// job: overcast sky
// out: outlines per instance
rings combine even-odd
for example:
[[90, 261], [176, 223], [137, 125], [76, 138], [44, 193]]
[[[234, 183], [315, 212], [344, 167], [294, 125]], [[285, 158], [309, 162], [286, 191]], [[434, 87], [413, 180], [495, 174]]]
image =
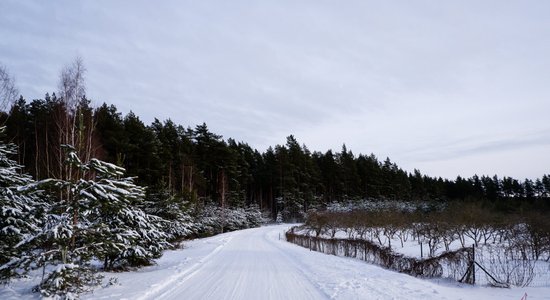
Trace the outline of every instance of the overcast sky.
[[34, 1], [2, 0], [0, 4], [0, 61], [15, 78], [21, 94], [29, 100], [43, 97], [46, 92], [56, 92], [59, 70], [80, 55], [87, 68], [87, 95], [97, 105], [107, 101], [124, 113], [132, 111], [148, 124], [155, 118], [171, 120], [187, 127], [206, 122], [213, 132], [245, 142], [261, 151], [272, 145], [285, 143], [286, 136], [292, 134], [312, 151], [340, 150], [343, 143], [355, 153], [375, 154], [382, 160], [389, 157], [405, 170], [420, 169], [423, 173], [450, 178], [480, 174], [535, 178], [550, 172], [550, 1], [478, 1], [334, 1], [312, 0], [126, 1]]

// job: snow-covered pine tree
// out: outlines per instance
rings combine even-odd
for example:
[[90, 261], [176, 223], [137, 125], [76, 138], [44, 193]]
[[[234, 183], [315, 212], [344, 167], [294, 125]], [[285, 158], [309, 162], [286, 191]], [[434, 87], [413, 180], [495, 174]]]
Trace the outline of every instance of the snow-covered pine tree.
[[[6, 279], [12, 276], [16, 275], [16, 262], [20, 260], [23, 253], [26, 249], [21, 245], [27, 240], [31, 238], [37, 232], [40, 225], [40, 219], [39, 214], [44, 210], [45, 206], [38, 197], [39, 192], [35, 188], [35, 183], [29, 175], [21, 173], [22, 166], [9, 157], [17, 154], [17, 147], [11, 143], [5, 143], [0, 139], [0, 278]], [[4, 130], [4, 128], [0, 128], [0, 135]]]
[[276, 219], [276, 223], [279, 224], [283, 223], [283, 214], [280, 210], [277, 214]]
[[199, 231], [199, 225], [195, 222], [194, 218], [191, 214], [191, 204], [181, 195], [176, 195], [167, 189], [161, 189], [161, 190], [148, 194], [147, 200], [144, 206], [144, 211], [150, 214], [158, 216], [166, 220], [163, 226], [163, 231], [169, 235], [171, 241], [177, 241], [197, 235]]
[[[166, 234], [162, 232], [163, 219], [146, 213], [141, 208], [145, 195], [145, 189], [135, 184], [132, 177], [123, 177], [125, 170], [118, 166], [96, 159], [92, 159], [86, 163], [82, 163], [72, 147], [67, 146], [68, 152], [68, 162], [81, 171], [80, 178], [73, 182], [65, 182], [60, 186], [68, 186], [72, 200], [67, 204], [66, 211], [73, 216], [73, 223], [75, 238], [74, 250], [79, 257], [94, 257], [103, 261], [106, 269], [117, 267], [146, 265], [161, 255], [161, 251], [168, 246]], [[78, 223], [74, 224], [75, 218]]]
[[133, 178], [123, 177], [125, 170], [115, 165], [96, 159], [83, 163], [72, 146], [65, 146], [67, 153], [67, 161], [78, 174], [71, 180], [48, 179], [39, 183], [54, 189], [53, 194], [59, 197], [52, 201], [51, 209], [46, 213], [46, 223], [36, 240], [40, 240], [41, 251], [36, 261], [42, 262], [43, 267], [49, 264], [58, 266], [44, 278], [38, 289], [46, 297], [74, 295], [87, 290], [87, 286], [100, 283], [99, 279], [90, 263], [93, 258], [101, 261], [105, 269], [123, 268], [150, 264], [153, 259], [160, 257], [162, 250], [170, 246], [166, 239], [167, 235], [162, 232], [163, 219], [146, 213], [140, 208], [145, 196], [144, 188], [134, 184]]
[[248, 207], [245, 209], [247, 221], [249, 227], [258, 227], [262, 225], [263, 219], [261, 211], [258, 205], [254, 204], [253, 204]]

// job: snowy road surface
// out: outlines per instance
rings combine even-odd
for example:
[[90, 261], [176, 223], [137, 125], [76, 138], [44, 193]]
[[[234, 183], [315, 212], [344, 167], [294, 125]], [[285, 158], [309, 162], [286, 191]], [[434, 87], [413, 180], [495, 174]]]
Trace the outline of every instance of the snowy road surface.
[[386, 270], [357, 260], [332, 256], [310, 251], [284, 241], [284, 232], [290, 225], [277, 225], [232, 232], [208, 238], [185, 242], [185, 249], [166, 252], [156, 266], [142, 268], [138, 272], [106, 274], [106, 277], [117, 276], [120, 284], [98, 289], [92, 294], [83, 295], [85, 299], [256, 299], [459, 299], [521, 299], [527, 292], [529, 300], [538, 299], [550, 299], [550, 288], [525, 288], [499, 289], [484, 287], [473, 287], [443, 280], [424, 280]]
[[205, 261], [198, 265], [185, 275], [178, 279], [175, 284], [167, 287], [152, 295], [156, 299], [294, 299], [321, 299], [328, 298], [301, 271], [294, 258], [288, 256], [266, 235], [266, 231], [262, 229], [253, 229], [245, 231], [236, 232], [227, 237], [224, 243]]

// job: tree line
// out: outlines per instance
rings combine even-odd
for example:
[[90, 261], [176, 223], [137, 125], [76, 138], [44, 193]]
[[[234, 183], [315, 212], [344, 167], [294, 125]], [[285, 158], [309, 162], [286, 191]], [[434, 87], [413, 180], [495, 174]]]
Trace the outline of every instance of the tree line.
[[[63, 156], [59, 149], [61, 144], [76, 144], [84, 158], [97, 157], [125, 168], [130, 176], [137, 176], [137, 183], [148, 187], [150, 198], [164, 191], [182, 197], [194, 203], [215, 203], [232, 207], [244, 207], [254, 204], [276, 216], [280, 212], [286, 220], [295, 219], [308, 209], [334, 201], [364, 198], [412, 200], [467, 200], [492, 202], [504, 209], [512, 209], [522, 205], [545, 206], [550, 194], [550, 176], [545, 174], [537, 180], [526, 179], [522, 181], [508, 177], [488, 176], [458, 177], [452, 180], [427, 176], [416, 170], [411, 173], [404, 171], [388, 158], [381, 162], [375, 155], [355, 154], [344, 145], [340, 151], [312, 152], [290, 135], [284, 144], [269, 148], [262, 153], [243, 142], [227, 139], [210, 131], [206, 124], [186, 128], [169, 120], [161, 122], [157, 119], [147, 125], [131, 112], [123, 116], [114, 105], [104, 104], [96, 108], [92, 107], [89, 100], [83, 96], [70, 108], [64, 99], [54, 94], [28, 102], [21, 96], [2, 117], [8, 139], [20, 147], [17, 160], [35, 179], [58, 178], [68, 171], [61, 168]], [[79, 112], [75, 117], [70, 111]], [[59, 130], [68, 126], [71, 130]]]
[[[22, 97], [14, 101], [10, 108], [0, 115], [0, 123], [5, 124], [7, 139], [19, 147], [17, 160], [34, 179], [63, 178], [72, 170], [63, 163], [65, 158], [60, 146], [66, 144], [74, 145], [78, 154], [85, 162], [94, 157], [126, 168], [128, 176], [136, 177], [136, 183], [147, 187], [147, 198], [154, 201], [161, 195], [177, 196], [198, 206], [209, 203], [225, 207], [245, 207], [255, 204], [265, 211], [269, 211], [274, 219], [279, 215], [285, 220], [301, 219], [307, 210], [335, 201], [370, 198], [377, 199], [426, 200], [444, 201], [453, 200], [484, 201], [504, 210], [512, 210], [522, 207], [548, 208], [550, 193], [550, 175], [544, 175], [540, 178], [520, 180], [509, 177], [487, 176], [458, 177], [452, 180], [424, 175], [418, 169], [408, 173], [389, 159], [381, 160], [374, 155], [355, 154], [344, 145], [340, 151], [313, 152], [291, 135], [287, 137], [286, 142], [261, 152], [242, 142], [213, 133], [205, 123], [192, 127], [185, 127], [170, 120], [161, 121], [157, 119], [148, 125], [132, 112], [124, 115], [113, 105], [105, 104], [94, 108], [85, 94], [84, 66], [80, 58], [61, 71], [58, 93], [46, 94], [43, 99], [28, 101]], [[13, 97], [13, 86], [9, 93]]]

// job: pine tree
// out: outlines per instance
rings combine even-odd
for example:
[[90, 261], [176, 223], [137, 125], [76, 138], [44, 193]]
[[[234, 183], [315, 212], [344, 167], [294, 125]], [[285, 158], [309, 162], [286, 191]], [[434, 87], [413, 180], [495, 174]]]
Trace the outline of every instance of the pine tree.
[[524, 183], [523, 184], [524, 195], [526, 199], [531, 200], [535, 197], [535, 187], [533, 181], [529, 179], [525, 179]]
[[[39, 201], [39, 193], [36, 189], [35, 183], [29, 175], [19, 173], [22, 167], [9, 157], [17, 155], [17, 148], [14, 144], [8, 143], [0, 142], [0, 267], [0, 278], [5, 279], [16, 274], [15, 263], [21, 258], [25, 251], [25, 247], [21, 245], [33, 237], [39, 229], [41, 222], [39, 214], [45, 208], [45, 204]], [[0, 132], [3, 132], [4, 128], [0, 128]]]
[[159, 143], [152, 129], [146, 126], [134, 113], [131, 112], [125, 116], [123, 122], [125, 135], [128, 142], [125, 146], [124, 153], [124, 165], [129, 175], [138, 177], [139, 183], [151, 187], [158, 185], [162, 178], [161, 161], [159, 154]]
[[123, 119], [120, 113], [114, 105], [108, 105], [106, 103], [95, 109], [94, 114], [95, 132], [99, 137], [104, 152], [100, 158], [110, 162], [116, 163], [117, 165], [122, 166], [126, 158], [125, 156], [128, 149], [128, 135], [125, 133]]
[[50, 179], [39, 182], [41, 186], [47, 187], [54, 191], [51, 195], [63, 195], [54, 200], [44, 216], [45, 224], [35, 238], [30, 242], [37, 251], [33, 251], [35, 267], [45, 267], [50, 264], [58, 266], [43, 279], [37, 290], [47, 297], [57, 296], [64, 297], [79, 293], [100, 282], [100, 277], [90, 265], [92, 258], [102, 261], [105, 269], [124, 268], [130, 266], [138, 266], [150, 264], [154, 258], [160, 257], [162, 250], [169, 246], [166, 234], [162, 232], [163, 219], [146, 213], [141, 209], [145, 194], [144, 188], [133, 183], [133, 178], [123, 177], [125, 169], [96, 159], [83, 163], [72, 146], [65, 146], [67, 153], [67, 161], [78, 174], [70, 180]]
[[541, 181], [544, 187], [545, 191], [544, 195], [545, 197], [549, 197], [550, 195], [550, 175], [545, 175], [547, 174], [543, 175], [543, 176]]
[[75, 182], [65, 182], [61, 185], [68, 185], [73, 196], [72, 204], [67, 207], [74, 214], [78, 214], [77, 219], [79, 220], [77, 238], [86, 248], [86, 253], [104, 261], [104, 268], [111, 269], [116, 266], [149, 264], [151, 259], [159, 257], [161, 252], [167, 245], [166, 240], [167, 236], [161, 231], [163, 219], [144, 213], [141, 208], [145, 195], [145, 188], [133, 184], [133, 177], [120, 178], [124, 175], [125, 170], [118, 166], [95, 159], [82, 163], [73, 148], [69, 148], [68, 162], [82, 172], [81, 178]]
[[198, 231], [198, 226], [190, 213], [191, 207], [191, 203], [185, 200], [182, 196], [172, 193], [168, 189], [164, 189], [148, 194], [148, 200], [145, 204], [144, 211], [150, 214], [158, 216], [166, 220], [168, 222], [163, 222], [163, 232], [169, 235], [170, 240], [176, 241], [196, 235]]

